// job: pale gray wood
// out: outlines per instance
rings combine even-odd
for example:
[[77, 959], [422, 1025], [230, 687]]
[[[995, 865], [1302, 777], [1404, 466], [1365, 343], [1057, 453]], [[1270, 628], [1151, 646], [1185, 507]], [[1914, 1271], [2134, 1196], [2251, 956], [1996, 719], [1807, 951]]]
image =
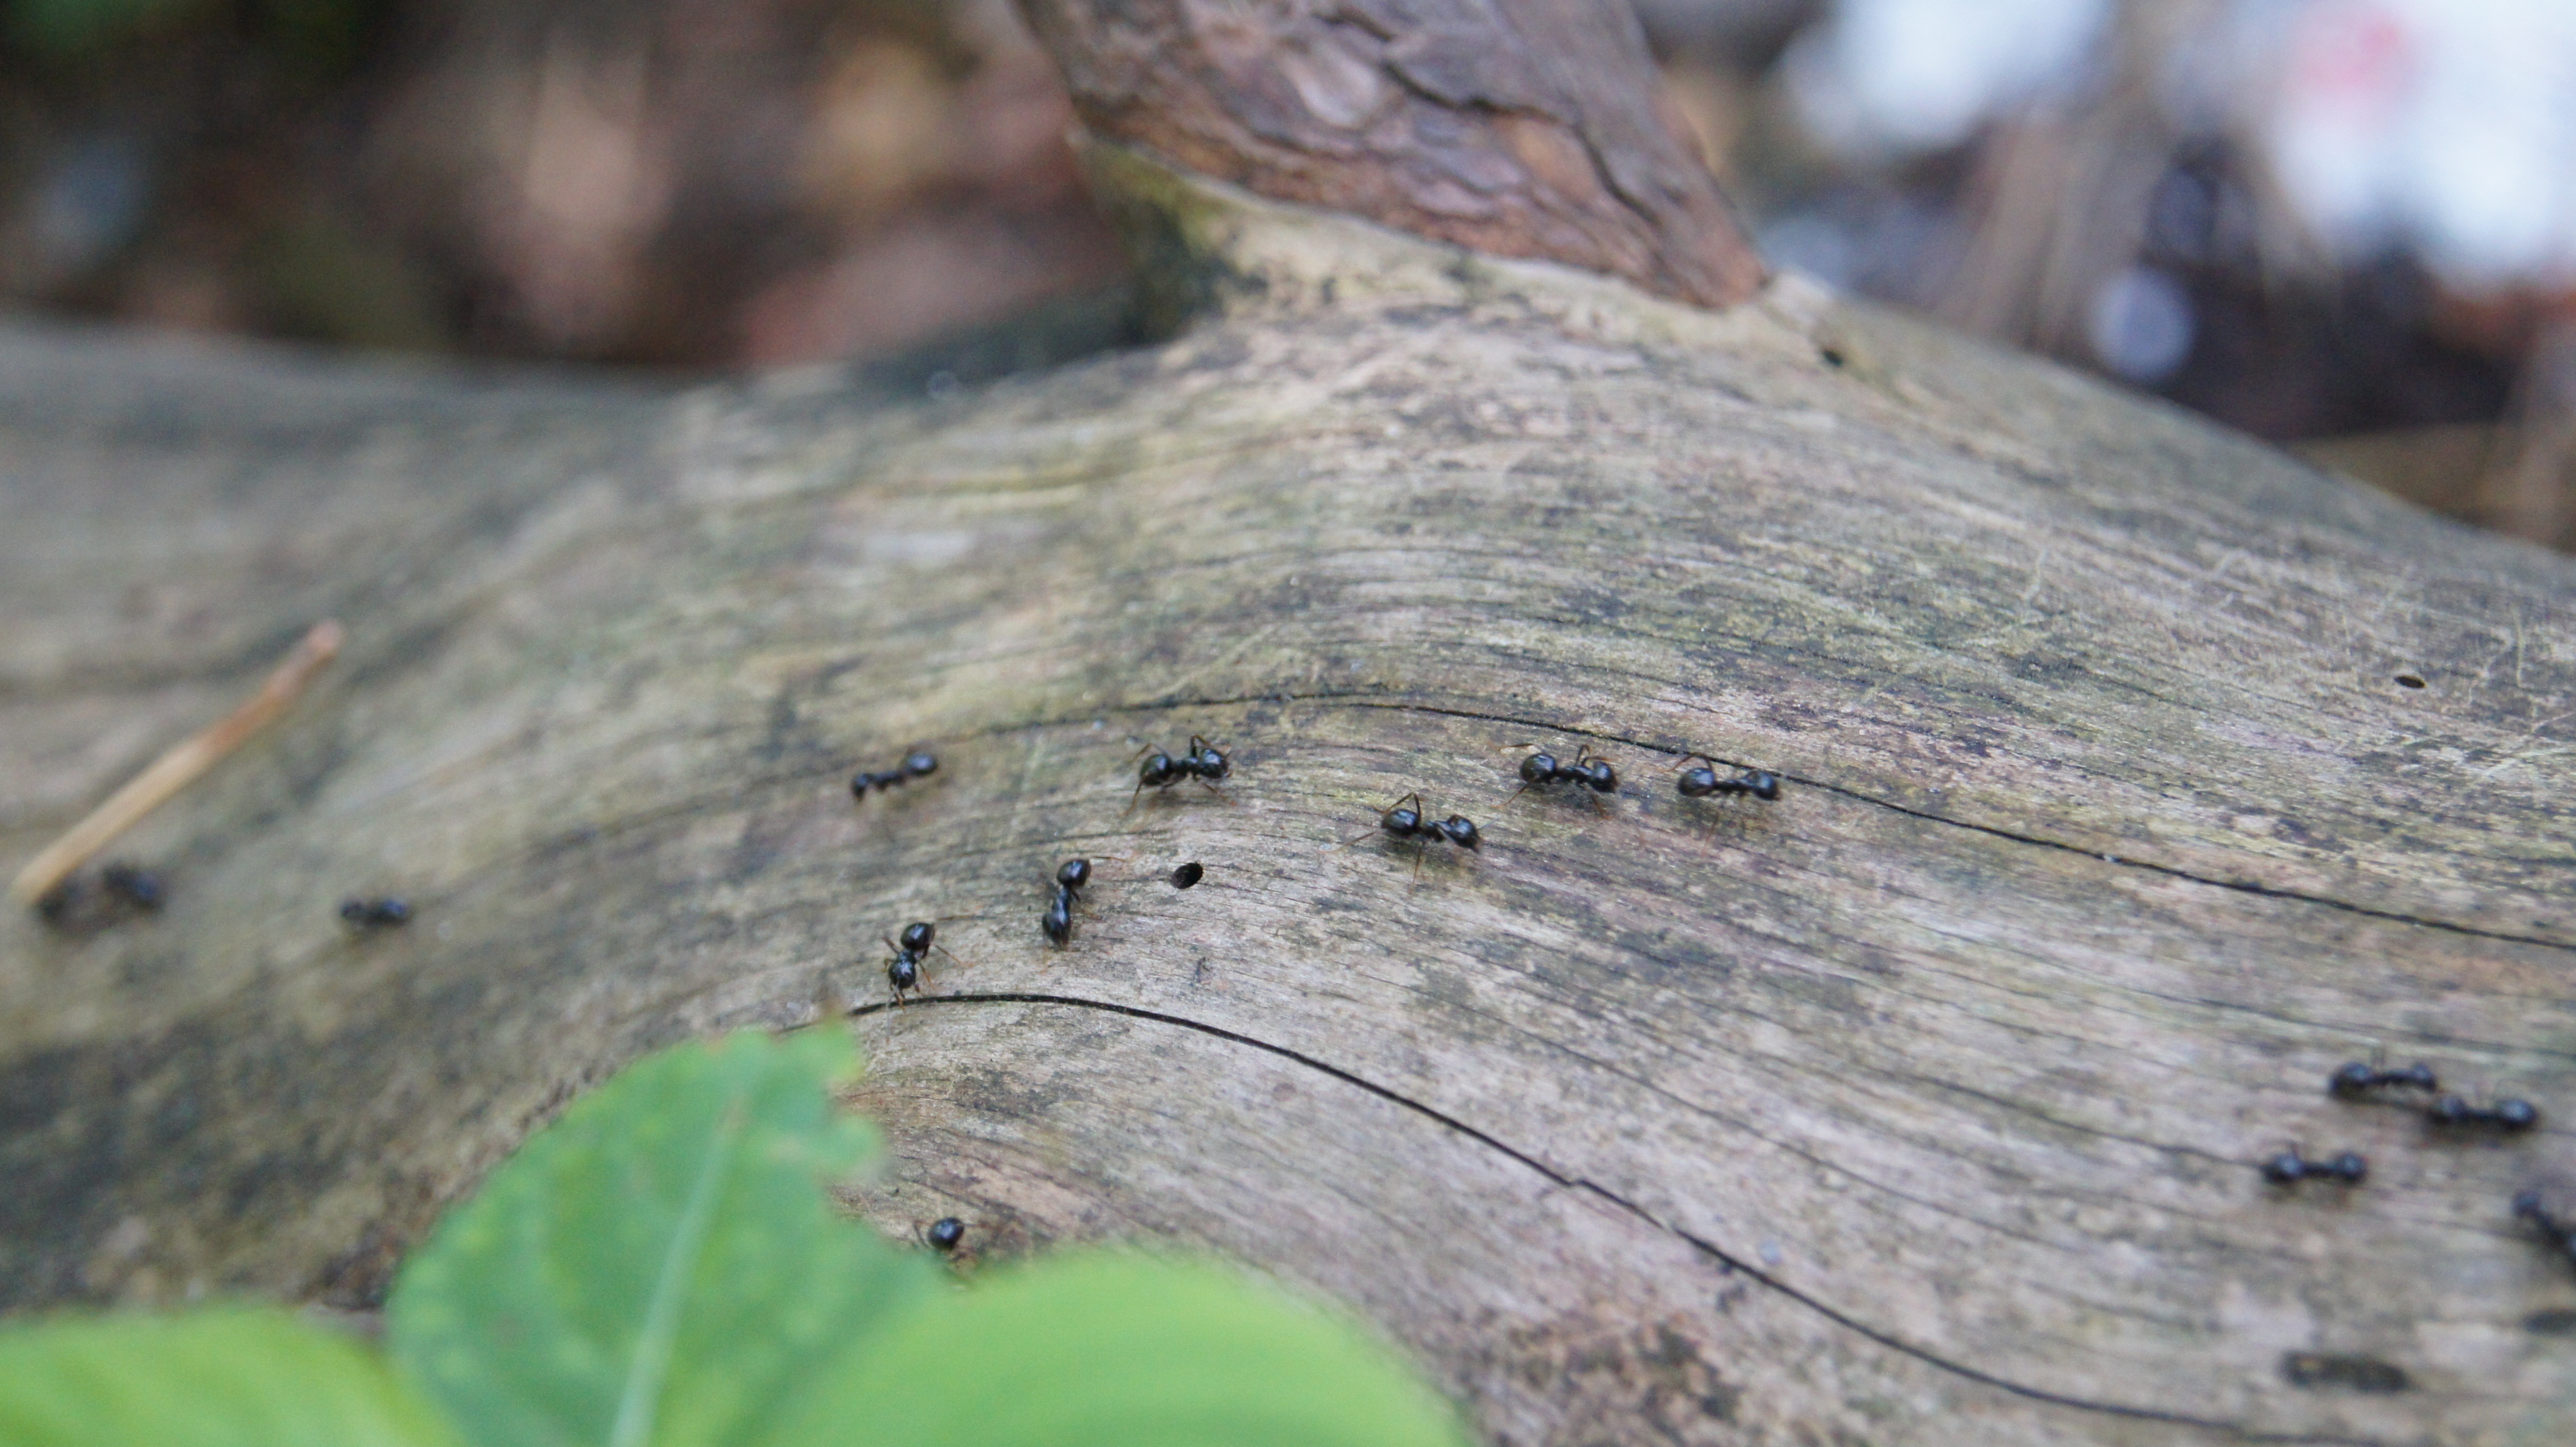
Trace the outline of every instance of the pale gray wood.
[[[0, 843], [18, 860], [157, 750], [230, 703], [314, 617], [342, 617], [349, 649], [292, 718], [139, 830], [122, 851], [169, 870], [165, 913], [78, 938], [0, 922], [0, 1300], [173, 1299], [199, 1286], [364, 1303], [438, 1211], [574, 1090], [656, 1043], [855, 1001], [896, 1161], [852, 1198], [888, 1231], [959, 1213], [987, 1263], [1039, 1242], [1128, 1237], [1212, 1245], [1363, 1308], [1503, 1442], [2558, 1442], [2576, 1406], [2576, 1274], [2507, 1215], [2515, 1189], [2568, 1166], [2576, 1096], [2576, 865], [2569, 842], [2576, 564], [2452, 525], [2096, 383], [1788, 284], [1714, 317], [1567, 272], [1477, 259], [1165, 176], [1111, 153], [1102, 172], [1224, 276], [1235, 307], [1165, 345], [910, 402], [819, 372], [669, 396], [581, 382], [319, 367], [279, 353], [17, 332], [0, 350]], [[2378, 1046], [2549, 1113], [2533, 1138], [2446, 1144], [2402, 1111], [2327, 1101], [2325, 1072]], [[1429, 858], [1366, 836], [1380, 807], [1411, 789], [1486, 825], [1482, 858]], [[1515, 741], [1606, 750], [1626, 778], [1618, 796], [1510, 795]], [[1130, 802], [1132, 735], [1174, 745], [1196, 731], [1234, 749], [1234, 778]], [[1665, 770], [1687, 748], [1788, 776], [1777, 805], [1679, 801]], [[946, 919], [928, 1001], [888, 1011], [878, 938], [910, 918]], [[2367, 1187], [2266, 1188], [2254, 1162], [2285, 1143], [2370, 1155]], [[1103, 860], [1069, 951], [1036, 930], [1049, 871], [1072, 853]], [[409, 930], [352, 940], [333, 904], [378, 889], [415, 899]], [[923, 743], [939, 776], [854, 806], [845, 779]], [[2290, 1381], [2290, 1353], [2350, 1358], [2338, 1380]], [[1156, 880], [1183, 858], [1209, 867], [1186, 894]]]

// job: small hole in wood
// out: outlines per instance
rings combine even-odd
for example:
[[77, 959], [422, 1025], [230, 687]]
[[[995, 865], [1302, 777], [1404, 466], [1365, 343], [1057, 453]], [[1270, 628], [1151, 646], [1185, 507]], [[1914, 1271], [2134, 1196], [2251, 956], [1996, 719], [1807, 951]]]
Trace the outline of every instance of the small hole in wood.
[[1838, 369], [1846, 366], [1846, 357], [1840, 350], [1830, 347], [1821, 347], [1818, 353], [1819, 357], [1827, 366]]
[[1181, 865], [1173, 871], [1169, 881], [1175, 888], [1185, 890], [1200, 882], [1204, 874], [1203, 866], [1199, 862], [1191, 861]]
[[2402, 673], [2395, 676], [2394, 680], [2398, 685], [2411, 689], [2422, 689], [2427, 687], [2426, 681], [2420, 676], [2410, 673]]

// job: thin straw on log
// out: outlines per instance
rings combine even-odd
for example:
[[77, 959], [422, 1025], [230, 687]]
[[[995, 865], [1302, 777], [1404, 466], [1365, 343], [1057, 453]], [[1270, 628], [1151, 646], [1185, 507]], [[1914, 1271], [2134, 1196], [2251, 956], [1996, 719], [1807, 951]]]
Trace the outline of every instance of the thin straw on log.
[[343, 629], [336, 620], [316, 624], [254, 694], [225, 718], [176, 745], [31, 860], [12, 882], [11, 898], [30, 906], [42, 901], [94, 854], [275, 720], [294, 702], [316, 672], [335, 657], [344, 639]]

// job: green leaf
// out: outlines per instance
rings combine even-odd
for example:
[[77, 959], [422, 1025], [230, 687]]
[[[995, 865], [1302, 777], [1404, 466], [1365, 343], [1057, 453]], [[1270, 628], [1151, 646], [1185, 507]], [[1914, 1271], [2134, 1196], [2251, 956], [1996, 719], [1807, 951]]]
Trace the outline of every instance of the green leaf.
[[113, 1316], [42, 1321], [0, 1330], [0, 1442], [15, 1447], [451, 1447], [456, 1438], [425, 1401], [396, 1379], [375, 1354], [352, 1342], [266, 1309], [216, 1309], [179, 1316]]
[[1445, 1402], [1406, 1372], [1390, 1349], [1351, 1324], [1215, 1267], [1104, 1253], [1065, 1257], [986, 1279], [967, 1292], [925, 1302], [843, 1357], [768, 1447], [1377, 1447], [1456, 1447], [1465, 1439]]
[[524, 1144], [406, 1265], [387, 1307], [393, 1355], [480, 1447], [715, 1447], [755, 1440], [823, 1361], [866, 1333], [882, 1314], [926, 1293], [937, 1271], [921, 1253], [898, 1250], [835, 1210], [821, 1182], [875, 1156], [874, 1131], [830, 1103], [828, 1084], [855, 1070], [855, 1050], [842, 1032], [814, 1029], [782, 1041], [752, 1031], [651, 1056], [622, 1072]]

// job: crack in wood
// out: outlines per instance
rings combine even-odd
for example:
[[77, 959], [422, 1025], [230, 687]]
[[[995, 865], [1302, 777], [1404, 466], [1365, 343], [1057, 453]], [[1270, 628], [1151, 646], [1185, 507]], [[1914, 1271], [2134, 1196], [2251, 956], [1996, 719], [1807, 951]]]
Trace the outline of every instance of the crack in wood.
[[2321, 1447], [2394, 1447], [2383, 1439], [2324, 1434], [2267, 1433], [2234, 1423], [2162, 1409], [2079, 1398], [1988, 1373], [1947, 1358], [1834, 1307], [1706, 1239], [1667, 1223], [1654, 1213], [1599, 1184], [1553, 1167], [1532, 1153], [1401, 1092], [1299, 1050], [1220, 1026], [1165, 1012], [1115, 1002], [1049, 992], [1013, 991], [946, 994], [914, 997], [901, 1005], [881, 1001], [849, 1008], [843, 1018], [857, 1019], [903, 1009], [1011, 1004], [1055, 1006], [1101, 1012], [1182, 1029], [1267, 1054], [1331, 1078], [1422, 1117], [1537, 1174], [1560, 1188], [1586, 1193], [1687, 1244], [1728, 1271], [1742, 1275], [1871, 1342], [1958, 1377], [2023, 1398], [2092, 1413], [2192, 1427], [2248, 1443], [2317, 1444]]

